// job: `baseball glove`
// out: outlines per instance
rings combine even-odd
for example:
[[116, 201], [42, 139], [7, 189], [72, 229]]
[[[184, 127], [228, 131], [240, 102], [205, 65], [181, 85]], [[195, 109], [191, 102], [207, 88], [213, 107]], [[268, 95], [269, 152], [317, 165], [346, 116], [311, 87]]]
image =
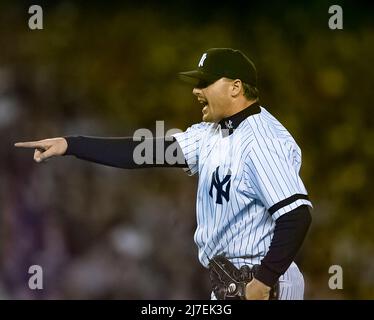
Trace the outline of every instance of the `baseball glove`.
[[[247, 265], [243, 265], [240, 269], [236, 268], [228, 259], [221, 255], [219, 255], [212, 258], [209, 263], [210, 278], [212, 285], [212, 289], [215, 295], [218, 300], [240, 300], [238, 299], [245, 300], [245, 290], [246, 286], [253, 278], [259, 266], [260, 265], [255, 265], [251, 268]], [[277, 291], [278, 284], [271, 289], [270, 294], [270, 300], [277, 299]]]

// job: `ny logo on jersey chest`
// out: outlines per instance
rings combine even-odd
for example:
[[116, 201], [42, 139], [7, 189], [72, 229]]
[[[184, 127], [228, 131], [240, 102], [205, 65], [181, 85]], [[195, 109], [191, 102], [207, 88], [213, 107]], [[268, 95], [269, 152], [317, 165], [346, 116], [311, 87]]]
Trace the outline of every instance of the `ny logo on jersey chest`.
[[225, 177], [221, 180], [220, 181], [219, 172], [219, 165], [214, 172], [212, 174], [211, 186], [210, 187], [209, 194], [213, 199], [213, 188], [217, 189], [216, 190], [216, 203], [218, 204], [222, 204], [222, 198], [223, 196], [228, 203], [229, 200], [229, 195], [231, 180], [231, 171], [229, 168], [228, 172]]

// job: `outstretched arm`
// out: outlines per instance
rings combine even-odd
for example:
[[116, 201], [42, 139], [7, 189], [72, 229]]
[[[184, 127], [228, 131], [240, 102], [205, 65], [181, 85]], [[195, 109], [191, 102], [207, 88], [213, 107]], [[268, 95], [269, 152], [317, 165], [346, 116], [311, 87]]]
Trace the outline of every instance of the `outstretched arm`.
[[37, 141], [16, 143], [15, 147], [35, 148], [34, 159], [37, 162], [42, 162], [54, 156], [67, 155], [73, 155], [81, 159], [110, 166], [129, 169], [137, 168], [156, 167], [187, 167], [183, 154], [175, 138], [166, 140], [164, 137], [158, 138], [151, 138], [140, 141], [134, 141], [132, 137], [118, 138], [108, 138], [81, 136], [71, 136], [73, 137], [56, 138]]

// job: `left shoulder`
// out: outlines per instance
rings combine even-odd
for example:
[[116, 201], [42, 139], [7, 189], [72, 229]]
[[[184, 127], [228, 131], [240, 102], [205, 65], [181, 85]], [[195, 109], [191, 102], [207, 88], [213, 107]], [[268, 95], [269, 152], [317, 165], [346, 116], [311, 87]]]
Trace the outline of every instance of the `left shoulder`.
[[274, 116], [268, 111], [265, 107], [261, 106], [261, 112], [250, 119], [251, 117], [248, 119], [251, 126], [256, 137], [260, 140], [277, 140], [286, 141], [290, 142], [295, 143], [295, 141], [293, 137], [286, 127]]
[[278, 135], [276, 131], [275, 124], [272, 120], [269, 112], [263, 107], [261, 107], [261, 112], [248, 117], [245, 121], [243, 128], [246, 132], [250, 133], [256, 140], [264, 140], [268, 139], [277, 138]]

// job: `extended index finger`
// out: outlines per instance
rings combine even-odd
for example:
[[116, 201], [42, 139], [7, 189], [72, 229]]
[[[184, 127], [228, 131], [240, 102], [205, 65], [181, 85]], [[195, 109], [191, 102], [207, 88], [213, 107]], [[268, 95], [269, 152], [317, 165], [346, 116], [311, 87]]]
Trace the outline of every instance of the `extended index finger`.
[[15, 147], [32, 148], [43, 148], [43, 144], [39, 141], [30, 141], [26, 142], [18, 142], [14, 144]]

